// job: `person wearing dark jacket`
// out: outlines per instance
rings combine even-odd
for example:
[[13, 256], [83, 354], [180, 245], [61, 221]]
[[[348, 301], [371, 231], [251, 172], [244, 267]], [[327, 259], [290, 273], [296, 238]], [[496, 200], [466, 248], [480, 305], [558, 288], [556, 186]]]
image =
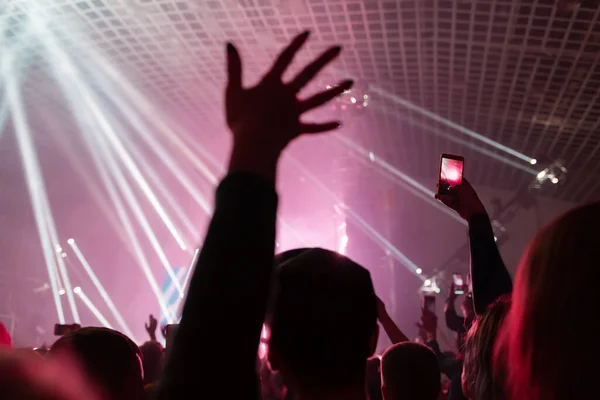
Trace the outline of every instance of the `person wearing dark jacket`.
[[259, 395], [256, 371], [256, 357], [274, 265], [275, 231], [278, 198], [275, 190], [276, 168], [281, 154], [289, 143], [302, 134], [326, 132], [338, 127], [340, 122], [306, 123], [299, 121], [302, 114], [326, 103], [352, 86], [352, 81], [347, 81], [303, 100], [297, 99], [297, 93], [314, 78], [321, 69], [339, 55], [341, 48], [337, 46], [327, 50], [289, 82], [282, 82], [282, 76], [297, 52], [310, 35], [308, 31], [295, 38], [279, 56], [272, 67], [255, 87], [247, 88], [242, 87], [242, 64], [237, 49], [231, 44], [227, 45], [228, 80], [225, 97], [226, 119], [233, 136], [233, 143], [227, 175], [217, 189], [215, 210], [191, 280], [180, 323], [157, 393], [159, 399], [205, 398], [210, 399], [256, 399]]

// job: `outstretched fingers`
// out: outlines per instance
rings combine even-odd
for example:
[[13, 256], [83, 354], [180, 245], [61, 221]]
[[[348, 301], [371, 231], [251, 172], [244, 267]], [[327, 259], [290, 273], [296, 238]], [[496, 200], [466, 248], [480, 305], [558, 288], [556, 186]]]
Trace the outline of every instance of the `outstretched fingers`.
[[242, 86], [242, 65], [241, 58], [238, 51], [232, 43], [227, 43], [227, 62], [228, 78], [227, 91], [236, 91], [241, 90]]
[[337, 129], [341, 126], [341, 122], [337, 121], [322, 123], [301, 123], [299, 127], [301, 133], [305, 133], [312, 134], [321, 133]]
[[295, 55], [305, 42], [308, 38], [310, 31], [307, 30], [300, 34], [295, 37], [292, 41], [282, 52], [278, 57], [268, 74], [273, 77], [280, 78], [291, 63]]
[[323, 53], [315, 60], [303, 69], [289, 84], [292, 89], [297, 92], [301, 90], [305, 86], [328, 64], [340, 54], [341, 50], [341, 46], [335, 46], [330, 48]]
[[354, 83], [352, 80], [346, 80], [338, 85], [324, 91], [318, 93], [304, 100], [299, 103], [299, 112], [302, 113], [320, 106], [328, 102], [341, 94], [352, 87]]

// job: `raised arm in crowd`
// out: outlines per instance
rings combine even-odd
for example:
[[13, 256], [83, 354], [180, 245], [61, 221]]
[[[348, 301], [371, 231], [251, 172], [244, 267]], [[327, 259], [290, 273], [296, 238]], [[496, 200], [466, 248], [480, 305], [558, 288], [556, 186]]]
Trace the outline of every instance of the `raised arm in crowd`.
[[291, 82], [282, 82], [282, 75], [310, 34], [305, 32], [294, 39], [256, 86], [247, 89], [242, 82], [242, 61], [236, 48], [231, 44], [227, 45], [228, 80], [225, 105], [227, 123], [233, 136], [233, 143], [227, 175], [216, 191], [216, 208], [191, 281], [178, 332], [166, 366], [159, 390], [159, 399], [188, 399], [193, 392], [204, 398], [221, 399], [257, 399], [259, 391], [255, 369], [256, 354], [274, 268], [275, 225], [278, 199], [275, 190], [276, 171], [279, 158], [288, 144], [300, 135], [325, 132], [338, 128], [340, 122], [306, 123], [299, 120], [304, 112], [317, 108], [351, 87], [352, 81], [345, 81], [333, 88], [302, 100], [297, 99], [297, 93], [314, 78], [322, 68], [339, 55], [341, 48], [336, 46], [329, 49], [305, 68]]

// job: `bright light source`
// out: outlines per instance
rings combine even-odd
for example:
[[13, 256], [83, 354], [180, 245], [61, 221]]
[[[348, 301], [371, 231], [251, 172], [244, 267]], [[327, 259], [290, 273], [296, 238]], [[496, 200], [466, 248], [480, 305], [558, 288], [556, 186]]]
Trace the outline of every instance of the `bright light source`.
[[63, 252], [61, 255], [62, 258], [66, 258], [67, 256], [67, 254]]
[[67, 242], [69, 245], [73, 245], [75, 242], [73, 238], [69, 238], [67, 241]]
[[375, 160], [375, 156], [373, 152], [369, 152], [369, 158], [371, 162], [374, 162]]
[[355, 97], [350, 97], [351, 104], [352, 102], [353, 104], [357, 102], [355, 101], [357, 101]]
[[61, 253], [63, 250], [61, 246], [59, 245], [57, 245], [56, 248], [55, 247], [57, 253]]
[[430, 279], [426, 279], [424, 282], [424, 286], [428, 287], [429, 286], [433, 283], [432, 282]]
[[537, 179], [543, 179], [546, 175], [546, 170], [542, 170], [544, 171], [540, 171], [537, 175]]
[[368, 103], [367, 102], [363, 102], [362, 106], [363, 104], [363, 107], [367, 107]]
[[348, 236], [344, 234], [340, 239], [340, 241], [338, 251], [339, 254], [345, 255], [347, 246], [348, 244], [348, 240], [349, 240]]
[[531, 159], [530, 162], [531, 165], [533, 165], [537, 164], [537, 160], [535, 159]]
[[559, 181], [559, 179], [555, 177], [553, 177], [552, 176], [551, 181], [553, 184], [557, 184]]
[[494, 235], [494, 240], [496, 241], [499, 239], [495, 236]]
[[81, 288], [78, 286], [77, 286], [73, 288], [73, 292], [77, 294], [81, 293]]
[[420, 268], [418, 268], [414, 271], [418, 274], [421, 274], [422, 273], [422, 269]]
[[63, 289], [61, 289], [58, 291], [59, 295], [63, 295], [67, 292]]
[[261, 339], [268, 340], [270, 336], [270, 334], [269, 330], [266, 325], [263, 324], [261, 332]]
[[435, 290], [436, 293], [440, 293], [440, 288], [436, 287]]
[[258, 353], [258, 355], [260, 359], [264, 359], [266, 357], [268, 349], [266, 343], [260, 343]]

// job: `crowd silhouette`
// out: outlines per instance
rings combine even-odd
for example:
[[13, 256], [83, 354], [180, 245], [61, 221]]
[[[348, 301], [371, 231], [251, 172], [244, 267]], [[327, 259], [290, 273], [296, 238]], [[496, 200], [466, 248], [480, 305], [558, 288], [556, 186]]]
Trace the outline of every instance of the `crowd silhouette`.
[[[369, 271], [344, 255], [318, 248], [301, 248], [274, 255], [278, 198], [276, 191], [277, 167], [281, 154], [291, 142], [303, 135], [326, 133], [340, 127], [341, 121], [303, 123], [301, 115], [330, 101], [354, 85], [350, 79], [302, 100], [297, 93], [342, 52], [339, 46], [329, 48], [287, 83], [281, 77], [310, 35], [308, 31], [294, 37], [255, 87], [243, 85], [242, 61], [234, 44], [226, 45], [228, 83], [225, 90], [225, 117], [233, 138], [227, 174], [216, 191], [216, 206], [194, 271], [175, 338], [169, 345], [167, 357], [156, 336], [158, 321], [151, 315], [146, 326], [150, 340], [139, 347], [125, 335], [107, 328], [84, 327], [67, 333], [54, 343], [47, 353], [12, 349], [10, 336], [0, 324], [0, 399], [97, 399], [101, 400], [190, 399], [434, 400], [442, 398], [480, 400], [555, 400], [596, 398], [597, 353], [588, 340], [600, 333], [599, 324], [593, 317], [599, 294], [590, 285], [600, 273], [596, 263], [600, 258], [600, 203], [593, 203], [574, 209], [541, 230], [530, 243], [520, 263], [514, 285], [498, 251], [488, 213], [468, 180], [437, 198], [468, 222], [471, 259], [470, 273], [472, 290], [461, 297], [461, 316], [456, 310], [457, 297], [452, 289], [445, 305], [444, 323], [457, 334], [457, 353], [443, 353], [437, 341], [438, 317], [425, 307], [418, 325], [422, 343], [412, 342], [397, 326], [376, 294]], [[379, 358], [375, 353], [379, 335], [387, 334], [392, 344]], [[263, 357], [257, 356], [259, 345], [266, 340], [269, 352]], [[260, 338], [266, 329], [269, 338]]]

